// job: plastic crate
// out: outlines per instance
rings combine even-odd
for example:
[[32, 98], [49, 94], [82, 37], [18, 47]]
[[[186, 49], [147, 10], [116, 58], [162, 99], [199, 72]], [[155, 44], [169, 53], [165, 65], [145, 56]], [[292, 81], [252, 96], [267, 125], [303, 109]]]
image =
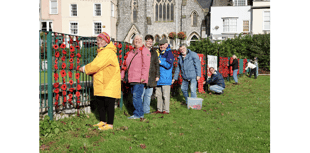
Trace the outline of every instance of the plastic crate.
[[190, 108], [194, 109], [201, 110], [202, 106], [202, 103], [203, 99], [201, 98], [197, 98], [189, 97], [187, 98], [188, 102], [187, 107], [189, 110]]

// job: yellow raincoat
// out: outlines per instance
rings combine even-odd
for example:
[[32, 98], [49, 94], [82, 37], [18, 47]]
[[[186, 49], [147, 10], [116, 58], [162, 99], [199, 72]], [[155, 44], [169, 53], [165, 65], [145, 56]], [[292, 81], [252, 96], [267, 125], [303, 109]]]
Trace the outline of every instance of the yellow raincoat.
[[97, 55], [95, 59], [90, 63], [85, 66], [85, 72], [88, 76], [93, 74], [93, 81], [94, 95], [97, 96], [102, 96], [114, 98], [121, 98], [121, 79], [119, 62], [118, 61], [116, 51], [117, 53], [117, 50], [115, 46], [111, 41], [106, 47], [101, 47], [101, 48], [97, 50]]

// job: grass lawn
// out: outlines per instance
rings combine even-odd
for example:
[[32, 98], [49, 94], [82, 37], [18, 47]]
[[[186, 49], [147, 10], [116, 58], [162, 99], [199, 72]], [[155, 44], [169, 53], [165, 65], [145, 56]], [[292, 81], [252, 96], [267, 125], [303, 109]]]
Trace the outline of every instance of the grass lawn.
[[[180, 100], [183, 100], [182, 94], [176, 97], [171, 97], [170, 110], [170, 115], [156, 114], [158, 115], [150, 114], [145, 115], [146, 121], [134, 120], [130, 120], [124, 115], [124, 111], [128, 113], [127, 108], [123, 106], [123, 110], [115, 109], [114, 129], [107, 131], [100, 131], [90, 126], [99, 122], [95, 113], [88, 114], [89, 118], [85, 115], [81, 115], [81, 117], [72, 117], [59, 120], [54, 122], [61, 129], [57, 136], [49, 137], [40, 136], [40, 151], [45, 152], [115, 152], [119, 153], [128, 152], [150, 152], [154, 153], [169, 152], [177, 153], [212, 152], [252, 152], [270, 152], [270, 76], [259, 76], [258, 79], [248, 78], [244, 76], [239, 78], [240, 85], [233, 85], [232, 82], [226, 82], [225, 94], [221, 95], [198, 94], [197, 96], [204, 99], [203, 103], [202, 110], [188, 110], [186, 106], [180, 105]], [[152, 101], [151, 111], [155, 111], [156, 101]]]

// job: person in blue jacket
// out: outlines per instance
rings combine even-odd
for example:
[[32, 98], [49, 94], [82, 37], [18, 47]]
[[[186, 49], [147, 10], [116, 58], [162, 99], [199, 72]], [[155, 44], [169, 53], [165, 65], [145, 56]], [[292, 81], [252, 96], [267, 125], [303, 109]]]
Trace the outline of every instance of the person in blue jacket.
[[194, 52], [187, 48], [185, 44], [181, 44], [179, 49], [181, 53], [178, 58], [178, 62], [177, 66], [175, 70], [174, 79], [173, 77], [172, 83], [172, 85], [176, 79], [177, 81], [179, 74], [179, 73], [181, 69], [181, 74], [183, 79], [181, 87], [181, 89], [185, 98], [185, 103], [181, 103], [184, 105], [188, 104], [187, 103], [188, 91], [188, 86], [190, 82], [191, 97], [197, 97], [196, 91], [197, 87], [197, 81], [200, 79], [201, 75], [201, 64], [199, 58], [199, 56]]
[[160, 50], [157, 49], [158, 56], [159, 60], [160, 77], [157, 83], [156, 91], [157, 105], [157, 111], [153, 113], [157, 114], [158, 113], [169, 114], [170, 97], [170, 93], [172, 78], [172, 71], [173, 67], [174, 57], [168, 44], [166, 39], [164, 38], [159, 41], [160, 49]]
[[210, 84], [210, 90], [214, 92], [219, 95], [223, 94], [224, 92], [225, 86], [225, 82], [222, 75], [212, 67], [210, 67], [211, 77], [209, 80], [203, 82], [204, 85], [205, 83]]

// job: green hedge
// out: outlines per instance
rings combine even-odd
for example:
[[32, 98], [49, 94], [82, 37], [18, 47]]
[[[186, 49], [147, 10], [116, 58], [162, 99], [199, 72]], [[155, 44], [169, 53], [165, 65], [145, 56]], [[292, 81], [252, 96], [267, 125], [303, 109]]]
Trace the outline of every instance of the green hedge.
[[243, 35], [243, 37], [240, 33], [238, 37], [237, 35], [234, 39], [229, 39], [221, 41], [220, 45], [216, 40], [213, 44], [209, 38], [194, 42], [191, 42], [191, 44], [188, 48], [195, 52], [200, 53], [211, 55], [218, 55], [218, 50], [219, 52], [219, 56], [222, 57], [230, 57], [234, 54], [240, 59], [245, 59], [243, 58], [252, 59], [255, 57], [258, 57], [259, 67], [261, 69], [268, 70], [269, 72], [270, 68], [270, 34], [261, 34], [250, 36], [252, 35]]

